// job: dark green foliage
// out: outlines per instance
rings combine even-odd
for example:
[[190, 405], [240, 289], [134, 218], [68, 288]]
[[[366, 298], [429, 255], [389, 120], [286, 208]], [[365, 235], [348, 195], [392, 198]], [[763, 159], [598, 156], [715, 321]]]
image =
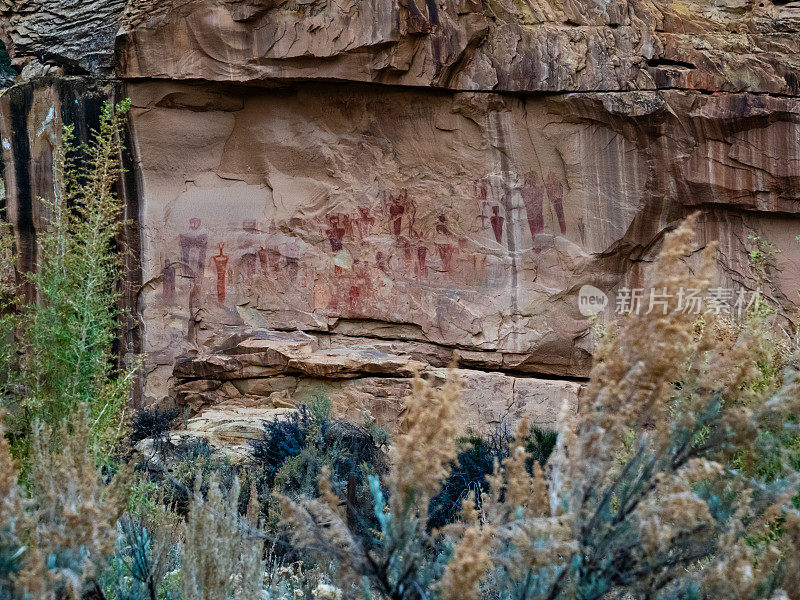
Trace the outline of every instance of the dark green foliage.
[[0, 85], [10, 85], [17, 74], [11, 64], [11, 60], [7, 49], [4, 43], [0, 40]]
[[11, 581], [12, 576], [20, 572], [23, 566], [23, 558], [26, 548], [16, 536], [10, 528], [7, 527], [0, 530], [0, 600], [9, 600], [14, 598], [14, 587]]
[[[493, 472], [495, 461], [501, 462], [509, 456], [509, 445], [513, 438], [506, 426], [501, 426], [485, 437], [473, 436], [460, 440], [465, 449], [460, 452], [456, 461], [451, 464], [450, 473], [443, 483], [441, 491], [430, 501], [428, 529], [440, 528], [457, 520], [460, 515], [464, 499], [473, 491], [478, 499], [480, 494], [488, 491], [487, 476]], [[526, 451], [532, 455], [527, 464], [528, 472], [532, 474], [533, 462], [538, 461], [542, 468], [555, 447], [558, 433], [532, 427], [526, 442]]]
[[139, 410], [134, 417], [131, 426], [130, 441], [133, 445], [142, 440], [147, 438], [160, 439], [167, 433], [173, 423], [182, 412], [177, 408], [162, 408], [158, 406]]
[[26, 274], [27, 283], [36, 294], [35, 300], [20, 308], [13, 323], [3, 322], [2, 333], [12, 330], [18, 333], [15, 339], [5, 338], [2, 359], [8, 369], [2, 392], [10, 415], [6, 422], [16, 456], [26, 457], [31, 424], [41, 422], [52, 426], [61, 422], [79, 406], [85, 406], [90, 416], [92, 450], [99, 457], [107, 457], [113, 444], [122, 432], [122, 408], [127, 399], [135, 367], [118, 369], [114, 349], [117, 332], [122, 256], [116, 241], [122, 227], [122, 204], [114, 192], [120, 175], [121, 131], [130, 103], [126, 101], [115, 106], [103, 106], [98, 130], [92, 132], [88, 144], [76, 145], [72, 127], [65, 126], [56, 164], [58, 186], [55, 201], [42, 200], [44, 226], [38, 231], [38, 271]]
[[299, 412], [286, 419], [265, 423], [263, 439], [251, 441], [254, 459], [251, 472], [261, 497], [268, 497], [275, 491], [294, 497], [314, 497], [317, 493], [317, 479], [323, 466], [329, 467], [334, 485], [351, 506], [351, 510], [370, 515], [371, 502], [366, 484], [365, 471], [383, 473], [386, 469], [386, 462], [380, 439], [367, 429], [348, 422], [330, 418], [330, 400], [322, 395], [316, 395], [308, 406], [301, 406]]
[[539, 462], [540, 466], [544, 467], [548, 459], [555, 449], [558, 438], [558, 432], [549, 430], [543, 430], [533, 426], [526, 441], [526, 451], [532, 455], [528, 462], [528, 470], [532, 473], [533, 461]]
[[[176, 588], [164, 579], [168, 572], [179, 567], [179, 554], [177, 541], [163, 522], [159, 525], [151, 523], [141, 515], [133, 516], [125, 514], [119, 521], [119, 535], [117, 549], [102, 580], [106, 600], [170, 600], [179, 598]], [[161, 508], [161, 512], [162, 516], [166, 514]]]
[[[219, 478], [222, 489], [227, 492], [230, 488], [234, 477], [243, 475], [241, 468], [234, 468], [226, 461], [213, 457], [213, 450], [207, 439], [199, 438], [188, 438], [175, 445], [167, 441], [156, 444], [156, 450], [160, 455], [156, 467], [149, 461], [143, 461], [136, 466], [137, 471], [146, 473], [149, 482], [156, 485], [165, 504], [172, 507], [179, 514], [185, 517], [187, 513], [195, 480], [200, 477], [203, 482], [200, 492], [205, 496], [208, 490], [208, 482], [213, 474]], [[161, 463], [169, 465], [166, 470]], [[244, 513], [244, 506], [240, 506], [240, 510]]]
[[275, 477], [287, 458], [299, 456], [306, 444], [311, 426], [311, 417], [306, 406], [302, 405], [298, 412], [290, 415], [287, 419], [281, 420], [277, 419], [263, 424], [264, 434], [262, 439], [250, 441], [253, 451], [253, 457], [262, 469], [265, 484], [271, 488], [274, 483]]

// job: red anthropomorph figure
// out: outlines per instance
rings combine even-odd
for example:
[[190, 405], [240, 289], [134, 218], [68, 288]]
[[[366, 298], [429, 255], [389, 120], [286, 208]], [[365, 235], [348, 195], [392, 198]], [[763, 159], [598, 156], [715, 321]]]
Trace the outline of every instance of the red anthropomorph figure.
[[359, 231], [359, 235], [362, 239], [368, 237], [370, 234], [375, 221], [374, 217], [370, 216], [370, 207], [358, 207], [359, 215], [356, 221], [356, 225]]
[[169, 258], [165, 258], [162, 272], [163, 300], [166, 305], [170, 306], [174, 304], [176, 287], [176, 271]]
[[217, 273], [217, 293], [218, 301], [222, 304], [225, 300], [225, 285], [227, 266], [229, 259], [229, 257], [223, 253], [224, 243], [219, 243], [218, 246], [219, 250], [219, 254], [213, 257]]
[[497, 242], [501, 244], [503, 237], [503, 231], [504, 217], [499, 214], [499, 206], [492, 206], [492, 215], [490, 220], [494, 233]]
[[556, 173], [550, 172], [545, 183], [545, 187], [549, 198], [555, 210], [559, 225], [559, 230], [563, 236], [566, 232], [566, 225], [563, 204], [563, 186]]
[[389, 213], [393, 231], [395, 236], [400, 236], [402, 232], [402, 218], [406, 209], [404, 203], [405, 199], [407, 196], [407, 192], [404, 192], [396, 197], [390, 194], [390, 200]]
[[544, 227], [543, 210], [544, 193], [545, 191], [538, 173], [532, 171], [527, 173], [523, 177], [523, 184], [521, 189], [521, 193], [526, 209], [528, 222], [531, 235], [533, 237], [542, 232]]
[[343, 246], [342, 241], [346, 232], [345, 228], [340, 226], [340, 219], [339, 215], [328, 215], [328, 221], [330, 225], [330, 228], [326, 229], [326, 233], [329, 239], [332, 251], [335, 252], [342, 250]]

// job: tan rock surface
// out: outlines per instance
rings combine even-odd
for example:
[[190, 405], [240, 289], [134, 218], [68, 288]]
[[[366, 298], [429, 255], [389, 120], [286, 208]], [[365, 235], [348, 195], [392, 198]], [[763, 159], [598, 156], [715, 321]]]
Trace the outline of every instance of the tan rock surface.
[[[578, 310], [577, 291], [588, 283], [610, 294], [609, 319], [618, 290], [642, 285], [642, 269], [653, 257], [665, 232], [692, 210], [700, 210], [700, 244], [720, 240], [719, 285], [745, 291], [762, 288], [786, 316], [796, 308], [800, 252], [800, 10], [795, 3], [745, 0], [534, 0], [530, 2], [453, 0], [374, 0], [366, 2], [310, 0], [113, 0], [0, 0], [0, 30], [25, 78], [51, 73], [0, 94], [0, 132], [8, 206], [23, 270], [34, 268], [41, 208], [34, 198], [53, 195], [53, 152], [62, 122], [87, 130], [105, 94], [132, 97], [129, 173], [119, 188], [139, 226], [126, 241], [134, 254], [125, 292], [140, 321], [126, 330], [125, 353], [145, 353], [142, 402], [176, 401], [230, 425], [235, 438], [239, 416], [219, 416], [214, 410], [270, 411], [309, 399], [318, 389], [330, 394], [336, 413], [360, 420], [362, 412], [397, 426], [413, 369], [436, 373], [457, 357], [465, 380], [464, 423], [478, 427], [529, 414], [539, 424], [553, 424], [589, 372], [594, 341], [588, 318]], [[777, 247], [762, 274], [749, 263], [753, 235]], [[94, 84], [113, 67], [118, 80], [105, 87]]]
[[483, 3], [466, 0], [377, 0], [366, 2], [313, 0], [309, 2], [279, 1], [182, 0], [173, 2], [141, 0], [130, 3], [120, 34], [120, 74], [124, 77], [259, 83], [289, 79], [341, 80], [503, 92], [563, 91], [599, 91], [676, 88], [797, 94], [800, 11], [792, 3], [744, 0], [664, 0], [572, 0], [564, 3], [545, 0], [517, 3], [507, 0]]
[[[188, 405], [194, 410], [188, 429], [209, 438], [245, 437], [260, 429], [262, 420], [271, 420], [273, 412], [312, 403], [315, 396], [323, 394], [330, 399], [334, 416], [362, 424], [366, 418], [387, 426], [394, 431], [402, 430], [404, 399], [411, 391], [411, 371], [406, 364], [398, 369], [394, 365], [403, 364], [400, 358], [375, 351], [369, 353], [342, 349], [335, 353], [336, 363], [329, 363], [330, 351], [319, 351], [307, 356], [302, 364], [287, 363], [285, 373], [301, 373], [297, 376], [280, 375], [270, 378], [243, 378], [223, 381], [229, 373], [211, 373], [219, 379], [181, 379], [180, 365], [176, 366], [175, 376], [181, 382], [172, 389], [179, 406]], [[500, 372], [488, 372], [465, 369], [450, 370], [418, 364], [413, 367], [440, 386], [448, 376], [456, 377], [462, 384], [460, 416], [463, 434], [469, 431], [487, 432], [502, 424], [512, 425], [524, 416], [541, 428], [555, 428], [563, 411], [575, 412], [581, 385], [576, 382], [510, 376]], [[220, 354], [197, 357], [194, 361], [217, 364]], [[327, 368], [318, 370], [320, 356]], [[392, 376], [373, 376], [383, 370]], [[201, 368], [198, 373], [208, 372]]]

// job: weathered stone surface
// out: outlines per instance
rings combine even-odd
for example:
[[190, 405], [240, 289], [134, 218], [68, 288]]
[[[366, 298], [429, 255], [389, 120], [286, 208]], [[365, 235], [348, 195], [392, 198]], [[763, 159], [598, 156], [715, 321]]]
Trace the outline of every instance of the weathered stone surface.
[[[213, 347], [222, 332], [262, 326], [320, 334], [317, 345], [332, 352], [325, 360], [346, 376], [374, 371], [339, 364], [345, 348], [367, 348], [413, 356], [437, 367], [446, 364], [454, 351], [471, 367], [577, 377], [587, 376], [592, 345], [588, 319], [578, 312], [576, 293], [587, 283], [608, 291], [641, 284], [641, 266], [651, 258], [664, 231], [695, 207], [704, 207], [702, 241], [729, 230], [720, 260], [721, 284], [759, 286], [748, 260], [748, 233], [766, 231], [783, 252], [775, 256], [771, 291], [790, 305], [799, 280], [790, 266], [799, 252], [792, 238], [799, 196], [800, 156], [796, 99], [742, 94], [703, 94], [676, 91], [561, 95], [541, 99], [465, 93], [432, 95], [421, 91], [306, 85], [277, 90], [212, 89], [219, 104], [205, 108], [212, 88], [168, 83], [130, 84], [145, 199], [141, 221], [145, 233], [143, 318], [153, 326], [147, 340], [150, 356], [163, 356], [165, 370], [184, 352]], [[307, 359], [296, 361], [291, 353], [255, 353], [265, 342], [209, 367], [234, 378], [266, 376], [289, 370], [316, 377], [333, 375]], [[211, 372], [185, 372], [192, 360], [175, 367], [178, 376], [207, 377]], [[180, 96], [182, 104], [164, 106], [163, 98]]]
[[197, 79], [214, 81], [258, 83], [290, 79], [342, 80], [439, 87], [462, 90], [523, 91], [608, 91], [665, 88], [766, 92], [794, 94], [798, 92], [797, 70], [800, 65], [800, 12], [792, 3], [743, 0], [672, 0], [655, 3], [645, 0], [584, 0], [559, 3], [541, 0], [521, 4], [506, 0], [487, 3], [459, 0], [437, 2], [378, 0], [367, 2], [313, 0], [299, 5], [289, 0], [265, 2], [218, 0], [187, 0], [172, 2], [132, 1], [120, 34], [120, 75], [130, 78]]
[[[189, 405], [204, 424], [220, 410], [242, 409], [269, 410], [309, 404], [317, 394], [323, 393], [330, 399], [334, 416], [361, 423], [367, 417], [396, 430], [402, 428], [404, 400], [411, 391], [411, 375], [419, 372], [440, 386], [449, 374], [448, 369], [433, 367], [400, 355], [390, 355], [375, 349], [339, 348], [335, 350], [320, 350], [286, 361], [285, 372], [294, 374], [252, 378], [240, 377], [228, 379], [230, 372], [201, 367], [186, 371], [178, 361], [174, 374], [180, 383], [174, 386], [172, 393], [179, 405]], [[464, 430], [487, 431], [503, 423], [511, 424], [526, 416], [537, 426], [549, 428], [555, 427], [562, 410], [576, 411], [580, 383], [544, 380], [537, 378], [509, 376], [501, 372], [485, 372], [468, 369], [457, 369], [452, 372], [463, 384], [461, 419]], [[194, 363], [215, 365], [238, 357], [224, 354], [210, 354], [191, 359]], [[254, 340], [270, 339], [273, 344], [282, 344], [281, 335], [291, 339], [292, 333], [257, 331]], [[240, 338], [235, 345], [225, 344], [223, 352], [233, 352], [252, 345], [251, 340]], [[260, 357], [269, 360], [268, 354], [261, 352], [243, 356], [253, 359]], [[200, 374], [211, 379], [185, 379]]]
[[[232, 419], [239, 425], [231, 435], [238, 435], [241, 423], [250, 418], [251, 430], [259, 428], [259, 421], [276, 409], [290, 408], [311, 402], [315, 395], [323, 393], [330, 399], [334, 416], [358, 423], [370, 418], [394, 431], [402, 430], [405, 399], [411, 391], [410, 378], [366, 376], [352, 379], [326, 379], [304, 378], [295, 380], [296, 385], [285, 390], [235, 399], [219, 394], [210, 402], [191, 403], [198, 396], [186, 396], [182, 402], [191, 405], [196, 415], [189, 421], [202, 424], [202, 430], [215, 428], [218, 421], [227, 423]], [[457, 368], [455, 372], [464, 385], [459, 413], [462, 433], [491, 431], [503, 423], [511, 426], [525, 416], [533, 425], [547, 429], [555, 429], [563, 411], [576, 411], [577, 397], [581, 387], [579, 383], [509, 376], [499, 372], [483, 372]], [[440, 385], [446, 376], [446, 370], [434, 368], [424, 372]], [[233, 417], [220, 417], [231, 413]]]
[[[581, 384], [574, 382], [546, 380], [526, 377], [513, 377], [497, 372], [484, 372], [457, 368], [454, 372], [464, 385], [461, 398], [460, 420], [465, 431], [487, 432], [502, 424], [512, 426], [526, 416], [531, 424], [543, 429], [556, 429], [562, 413], [573, 413], [577, 411], [578, 395], [581, 389]], [[427, 373], [437, 381], [443, 382], [448, 372], [441, 369], [431, 369]]]
[[26, 71], [22, 75], [42, 75], [48, 73], [50, 67], [58, 67], [64, 74], [76, 74], [94, 72], [110, 72], [114, 65], [114, 43], [120, 19], [127, 0], [0, 0], [0, 35], [11, 53], [17, 67]]
[[[249, 458], [252, 451], [249, 441], [262, 438], [264, 430], [262, 423], [286, 418], [296, 410], [292, 408], [263, 408], [246, 406], [220, 405], [206, 410], [187, 421], [186, 428], [173, 431], [170, 435], [170, 441], [176, 444], [187, 438], [198, 438], [208, 440], [218, 458], [227, 458], [233, 465], [242, 462]], [[140, 451], [147, 451], [147, 441], [141, 445]]]
[[[466, 383], [464, 422], [479, 427], [528, 414], [539, 424], [552, 424], [589, 372], [593, 342], [589, 320], [577, 310], [577, 292], [586, 283], [610, 293], [609, 318], [617, 290], [642, 285], [642, 270], [657, 252], [663, 233], [692, 210], [700, 210], [700, 244], [720, 240], [719, 285], [741, 289], [763, 288], [785, 315], [795, 311], [800, 278], [800, 99], [800, 8], [790, 2], [739, 0], [584, 0], [480, 3], [470, 0], [337, 2], [273, 0], [130, 0], [55, 1], [0, 0], [1, 30], [26, 78], [52, 65], [64, 71], [100, 73], [112, 64], [134, 106], [129, 134], [136, 159], [120, 189], [141, 230], [141, 286], [134, 284], [146, 362], [142, 390], [144, 402], [161, 402], [168, 394], [200, 415], [223, 405], [269, 410], [307, 400], [320, 388], [331, 396], [336, 413], [358, 419], [366, 411], [385, 423], [399, 424], [412, 370], [443, 368], [458, 358]], [[53, 195], [52, 157], [62, 122], [89, 124], [75, 113], [95, 114], [102, 94], [58, 76], [0, 93], [0, 127], [8, 205], [23, 269], [35, 268], [41, 206], [34, 198]], [[751, 233], [781, 250], [768, 260], [766, 279], [750, 265]], [[115, 58], [108, 40], [118, 23]]]
[[[226, 380], [259, 379], [279, 374], [292, 373], [325, 378], [350, 378], [365, 374], [387, 374], [407, 377], [422, 370], [426, 364], [407, 357], [386, 353], [377, 348], [332, 348], [312, 350], [319, 343], [315, 337], [297, 332], [263, 331], [255, 331], [253, 336], [241, 340], [232, 345], [226, 342], [212, 354], [178, 359], [173, 370], [174, 377], [191, 380], [180, 386], [180, 391], [206, 391], [204, 380]], [[242, 389], [259, 387], [257, 383]]]

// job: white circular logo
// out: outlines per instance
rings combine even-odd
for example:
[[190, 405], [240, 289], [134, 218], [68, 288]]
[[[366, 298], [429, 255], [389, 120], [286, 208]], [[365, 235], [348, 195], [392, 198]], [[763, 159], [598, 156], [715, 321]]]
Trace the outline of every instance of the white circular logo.
[[582, 315], [587, 317], [598, 314], [604, 310], [608, 304], [608, 296], [601, 290], [591, 285], [582, 285], [579, 291], [578, 298], [579, 311]]

